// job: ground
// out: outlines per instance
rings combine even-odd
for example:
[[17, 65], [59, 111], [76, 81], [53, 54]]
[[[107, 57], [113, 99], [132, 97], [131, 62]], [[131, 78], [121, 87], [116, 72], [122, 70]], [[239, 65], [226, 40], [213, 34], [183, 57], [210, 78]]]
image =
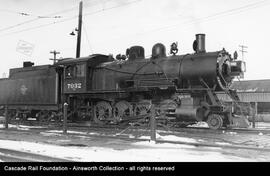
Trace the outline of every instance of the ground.
[[[90, 162], [109, 161], [118, 162], [122, 161], [127, 162], [141, 161], [160, 162], [174, 162], [183, 161], [187, 162], [216, 161], [242, 161], [246, 162], [255, 161], [270, 161], [270, 152], [261, 150], [251, 150], [230, 148], [206, 147], [182, 144], [162, 143], [155, 143], [149, 140], [141, 141], [121, 139], [115, 137], [105, 137], [104, 132], [100, 132], [79, 130], [69, 130], [67, 135], [63, 135], [61, 128], [55, 129], [50, 129], [39, 126], [13, 125], [9, 125], [9, 129], [5, 130], [3, 124], [0, 124], [0, 149], [8, 149], [53, 157], [70, 161], [85, 161]], [[243, 135], [224, 132], [222, 140], [218, 140], [218, 135], [210, 139], [202, 139], [195, 135], [185, 135], [185, 133], [181, 133], [175, 135], [163, 133], [158, 131], [157, 138], [160, 139], [194, 143], [199, 142], [223, 144], [228, 145], [232, 145], [232, 143], [247, 141], [247, 145], [254, 145], [261, 147], [268, 147], [270, 144], [266, 139], [270, 137], [266, 134], [253, 134]], [[140, 139], [150, 139], [150, 137], [141, 135]], [[264, 143], [261, 145], [256, 145], [260, 141]], [[0, 154], [0, 160], [4, 161], [6, 160], [2, 159]], [[132, 134], [128, 134], [133, 138]]]

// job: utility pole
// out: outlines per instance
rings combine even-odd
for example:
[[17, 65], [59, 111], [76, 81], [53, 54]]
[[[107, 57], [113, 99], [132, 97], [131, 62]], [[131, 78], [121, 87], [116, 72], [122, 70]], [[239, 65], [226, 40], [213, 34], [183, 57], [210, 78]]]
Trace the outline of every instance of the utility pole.
[[242, 60], [244, 60], [244, 53], [248, 53], [247, 52], [245, 49], [249, 47], [243, 45], [239, 45], [239, 47], [242, 49], [238, 50], [242, 53]]
[[55, 64], [57, 60], [56, 57], [57, 54], [60, 54], [60, 52], [57, 52], [55, 49], [54, 51], [50, 51], [50, 53], [54, 55], [54, 58], [49, 60], [53, 60], [54, 65]]
[[80, 1], [79, 8], [79, 13], [78, 26], [77, 41], [76, 56], [76, 58], [79, 58], [80, 56], [81, 40], [81, 36], [82, 24], [82, 17], [83, 3], [84, 2]]

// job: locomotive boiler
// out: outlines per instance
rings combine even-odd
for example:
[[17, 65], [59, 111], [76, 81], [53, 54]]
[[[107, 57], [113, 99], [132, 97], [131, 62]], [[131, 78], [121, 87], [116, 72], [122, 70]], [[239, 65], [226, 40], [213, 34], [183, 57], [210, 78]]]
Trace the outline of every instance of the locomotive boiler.
[[[151, 107], [155, 107], [157, 116], [161, 118], [163, 123], [172, 123], [184, 125], [192, 124], [201, 121], [207, 122], [210, 128], [215, 129], [227, 126], [235, 126], [241, 124], [248, 125], [247, 119], [234, 115], [233, 109], [223, 104], [218, 98], [216, 94], [217, 91], [224, 91], [236, 102], [239, 100], [235, 91], [230, 89], [230, 85], [235, 77], [240, 76], [245, 70], [245, 63], [232, 56], [224, 49], [214, 52], [206, 52], [205, 47], [205, 34], [197, 34], [193, 45], [194, 53], [181, 55], [177, 55], [178, 48], [176, 43], [171, 44], [170, 52], [167, 56], [165, 45], [159, 43], [153, 46], [152, 50], [152, 54], [150, 58], [146, 58], [144, 52], [144, 48], [140, 46], [135, 46], [131, 47], [127, 50], [125, 55], [117, 55], [116, 60], [111, 56], [97, 54], [86, 57], [78, 58], [69, 58], [63, 59], [49, 67], [54, 69], [55, 92], [51, 98], [58, 109], [52, 114], [61, 114], [61, 105], [66, 101], [69, 105], [69, 118], [76, 119], [92, 120], [97, 123], [102, 125], [114, 123], [115, 124], [135, 120], [139, 117], [147, 116], [150, 112]], [[44, 113], [42, 110], [37, 116]]]

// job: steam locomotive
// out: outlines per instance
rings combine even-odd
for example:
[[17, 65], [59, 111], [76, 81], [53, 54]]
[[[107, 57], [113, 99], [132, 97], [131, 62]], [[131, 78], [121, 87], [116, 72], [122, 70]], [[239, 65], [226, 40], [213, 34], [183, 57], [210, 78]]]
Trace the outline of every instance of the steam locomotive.
[[126, 55], [117, 55], [116, 59], [109, 55], [96, 54], [79, 58], [65, 58], [52, 65], [35, 66], [30, 62], [25, 62], [23, 68], [10, 69], [9, 78], [0, 80], [0, 106], [8, 105], [10, 116], [20, 118], [35, 117], [40, 120], [61, 120], [64, 102], [68, 102], [69, 119], [78, 120], [92, 120], [96, 123], [103, 125], [112, 123], [116, 124], [136, 119], [148, 114], [152, 105], [157, 108], [157, 112], [163, 120], [185, 125], [192, 124], [201, 121], [207, 122], [211, 129], [217, 129], [228, 126], [237, 126], [240, 117], [235, 115], [232, 107], [226, 106], [217, 98], [216, 91], [225, 91], [235, 101], [239, 100], [235, 91], [229, 88], [233, 78], [242, 74], [245, 70], [245, 63], [237, 59], [236, 55], [232, 57], [225, 49], [215, 52], [205, 52], [205, 34], [197, 34], [193, 44], [194, 54], [177, 55], [178, 50], [176, 42], [171, 45], [169, 57], [167, 56], [165, 46], [160, 43], [153, 46], [151, 58], [145, 58], [144, 48], [140, 46], [134, 46], [126, 50]]

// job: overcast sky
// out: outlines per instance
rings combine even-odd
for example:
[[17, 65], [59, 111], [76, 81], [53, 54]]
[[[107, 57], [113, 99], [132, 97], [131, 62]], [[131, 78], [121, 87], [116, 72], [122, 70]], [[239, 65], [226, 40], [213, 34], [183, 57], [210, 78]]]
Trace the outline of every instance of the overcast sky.
[[[246, 45], [248, 53], [245, 53], [244, 58], [247, 64], [247, 71], [245, 75], [245, 80], [256, 79], [270, 79], [270, 43], [270, 26], [269, 22], [270, 10], [270, 0], [154, 0], [84, 0], [83, 19], [82, 46], [81, 56], [86, 56], [94, 53], [111, 54], [115, 55], [119, 53], [124, 54], [127, 47], [134, 45], [142, 45], [145, 49], [146, 55], [150, 55], [151, 49], [155, 43], [160, 42], [165, 44], [168, 52], [171, 43], [177, 41], [179, 45], [180, 54], [193, 53], [192, 44], [196, 33], [206, 33], [206, 51], [220, 51], [223, 47], [232, 54], [237, 49], [240, 59], [239, 45]], [[23, 61], [33, 61], [36, 65], [53, 63], [48, 59], [53, 57], [50, 51], [54, 49], [62, 53], [57, 57], [74, 57], [76, 49], [76, 36], [68, 35], [77, 25], [77, 21], [79, 0], [0, 0], [0, 47], [1, 53], [0, 78], [4, 73], [8, 73], [9, 68], [21, 67]], [[33, 52], [31, 56], [25, 55], [15, 50], [20, 40], [33, 44]], [[60, 15], [62, 18], [55, 18]], [[41, 19], [39, 16], [46, 17]]]

